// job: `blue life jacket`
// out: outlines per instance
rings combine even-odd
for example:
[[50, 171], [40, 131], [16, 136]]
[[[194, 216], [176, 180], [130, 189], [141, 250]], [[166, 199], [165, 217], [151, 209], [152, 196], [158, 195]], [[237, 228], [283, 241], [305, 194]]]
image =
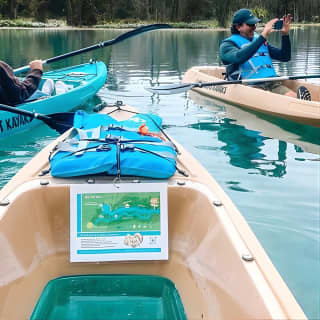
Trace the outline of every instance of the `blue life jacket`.
[[[259, 48], [257, 52], [247, 61], [239, 66], [239, 69], [227, 75], [232, 79], [253, 79], [269, 77], [278, 77], [274, 69], [267, 45], [263, 43]], [[223, 41], [232, 41], [240, 49], [252, 43], [252, 42], [242, 36], [237, 34], [233, 34], [233, 35]], [[255, 41], [259, 36], [256, 32], [252, 41]], [[227, 74], [228, 72], [228, 66], [227, 68]]]
[[176, 160], [177, 154], [173, 144], [169, 141], [164, 141], [155, 135], [143, 135], [138, 132], [139, 127], [144, 124], [149, 127], [149, 132], [156, 133], [160, 132], [162, 121], [160, 117], [150, 114], [138, 114], [125, 121], [117, 121], [108, 115], [102, 114], [88, 114], [83, 111], [77, 111], [74, 118], [74, 128], [67, 139], [59, 143], [53, 152], [50, 157], [51, 171], [52, 176], [59, 177], [71, 177], [85, 175], [99, 174], [114, 175], [119, 177], [123, 175], [130, 176], [137, 176], [155, 178], [168, 178], [174, 174], [176, 170]]

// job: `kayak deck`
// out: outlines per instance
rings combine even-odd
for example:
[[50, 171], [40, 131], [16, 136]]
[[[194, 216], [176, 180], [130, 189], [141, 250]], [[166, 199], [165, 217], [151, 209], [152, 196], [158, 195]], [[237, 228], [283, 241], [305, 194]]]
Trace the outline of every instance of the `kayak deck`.
[[99, 64], [93, 63], [91, 64], [84, 64], [80, 65], [47, 72], [44, 73], [41, 79], [40, 88], [47, 79], [51, 79], [55, 81], [53, 82], [59, 81], [63, 81], [67, 86], [69, 90], [71, 90], [86, 82], [90, 81], [94, 79], [98, 76], [99, 69]]
[[[58, 277], [70, 275], [98, 274], [117, 275], [152, 275], [168, 278], [175, 284], [183, 304], [187, 319], [290, 319], [294, 318], [307, 319], [244, 219], [229, 198], [204, 168], [185, 150], [177, 144], [180, 151], [178, 166], [188, 172], [188, 178], [176, 173], [168, 182], [168, 219], [169, 259], [162, 261], [135, 261], [129, 263], [125, 261], [93, 263], [70, 263], [70, 184], [113, 184], [114, 177], [84, 177], [64, 179], [53, 178], [45, 171], [48, 167], [48, 155], [57, 141], [43, 150], [12, 179], [0, 192], [0, 249], [3, 259], [0, 276], [0, 319], [29, 319], [32, 312], [47, 282]], [[123, 120], [133, 115], [122, 111], [117, 111], [112, 114], [118, 120]], [[124, 178], [123, 182], [137, 183], [131, 178]], [[62, 141], [66, 134], [58, 139]], [[19, 300], [19, 309], [15, 306]]]
[[[320, 127], [320, 85], [310, 83], [296, 80], [285, 80], [283, 85], [296, 92], [298, 87], [303, 85], [309, 89], [313, 101], [306, 101], [273, 93], [252, 87], [239, 84], [214, 86], [192, 89], [207, 96], [211, 97], [248, 109], [272, 115], [281, 118], [291, 120], [296, 122], [313, 126]], [[189, 69], [185, 74], [183, 78], [183, 83], [204, 82], [209, 82], [220, 81], [224, 79], [225, 68], [217, 67], [200, 66]]]

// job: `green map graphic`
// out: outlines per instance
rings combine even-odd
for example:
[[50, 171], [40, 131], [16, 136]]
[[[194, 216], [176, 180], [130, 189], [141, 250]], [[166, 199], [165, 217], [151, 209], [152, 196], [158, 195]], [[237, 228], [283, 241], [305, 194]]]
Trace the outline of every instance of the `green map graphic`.
[[125, 193], [88, 193], [82, 194], [81, 199], [82, 206], [81, 207], [82, 214], [81, 221], [82, 232], [125, 232], [160, 231], [160, 192], [129, 192]]

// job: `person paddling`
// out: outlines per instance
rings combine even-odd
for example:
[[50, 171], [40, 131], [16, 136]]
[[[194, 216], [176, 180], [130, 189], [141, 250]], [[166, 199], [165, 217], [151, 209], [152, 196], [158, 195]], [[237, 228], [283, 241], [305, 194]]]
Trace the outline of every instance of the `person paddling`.
[[15, 105], [23, 102], [32, 96], [37, 89], [41, 80], [42, 75], [43, 71], [42, 60], [34, 60], [29, 63], [31, 69], [25, 79], [21, 81], [15, 76], [13, 70], [6, 62], [0, 61], [0, 103], [5, 104], [11, 105]]
[[[287, 96], [296, 97], [306, 100], [311, 100], [309, 91], [303, 86], [298, 88], [298, 92], [296, 93], [285, 86], [280, 82], [276, 82], [254, 83], [254, 79], [270, 77], [277, 77], [272, 63], [272, 59], [284, 62], [290, 61], [291, 57], [291, 45], [289, 35], [290, 26], [292, 19], [290, 14], [286, 15], [280, 20], [276, 18], [268, 21], [260, 35], [255, 32], [257, 23], [261, 21], [248, 9], [240, 9], [233, 15], [231, 30], [232, 35], [224, 40], [220, 46], [220, 57], [222, 61], [226, 66], [227, 80], [248, 79], [253, 79], [251, 85], [258, 88]], [[281, 49], [273, 46], [267, 42], [268, 36], [274, 31], [281, 31], [282, 35], [282, 42]], [[274, 25], [280, 23], [280, 27], [276, 29]]]

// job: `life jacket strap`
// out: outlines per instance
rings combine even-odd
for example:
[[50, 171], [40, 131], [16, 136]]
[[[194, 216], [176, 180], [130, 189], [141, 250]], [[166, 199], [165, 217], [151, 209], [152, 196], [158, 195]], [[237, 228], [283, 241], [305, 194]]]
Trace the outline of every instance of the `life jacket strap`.
[[[121, 137], [111, 136], [104, 141], [98, 141], [103, 143], [96, 144], [92, 146], [88, 146], [88, 141], [79, 141], [75, 139], [68, 139], [64, 141], [59, 142], [56, 147], [54, 151], [50, 156], [50, 160], [53, 156], [53, 155], [60, 151], [63, 152], [70, 152], [65, 157], [71, 156], [73, 155], [80, 156], [87, 152], [103, 152], [112, 150], [110, 145], [119, 145], [120, 151], [128, 151], [145, 150], [140, 145], [148, 145], [163, 146], [173, 148], [171, 141], [161, 141], [157, 142], [125, 139], [121, 139]], [[157, 151], [157, 153], [167, 158], [176, 159], [176, 155], [170, 152], [161, 151]]]
[[[84, 137], [83, 141], [75, 138], [67, 139], [63, 142], [72, 146], [79, 144], [79, 143], [85, 141], [87, 145], [90, 142], [105, 143], [103, 142], [116, 143], [120, 138], [120, 141], [125, 143], [130, 142], [138, 143], [142, 144], [161, 145], [169, 147], [174, 148], [174, 144], [170, 141], [164, 141], [158, 138], [150, 137], [150, 140], [145, 140], [149, 137], [147, 136], [143, 136], [143, 140], [141, 139], [127, 139], [121, 136], [114, 135], [110, 134], [108, 134], [104, 139], [88, 138]], [[65, 144], [61, 142], [61, 143], [57, 144], [62, 146]], [[82, 147], [85, 145], [84, 143]]]
[[[165, 132], [156, 122], [150, 115], [146, 114], [146, 115], [154, 124], [165, 137], [165, 138], [173, 144], [175, 150], [179, 155], [180, 153], [177, 146], [174, 144], [170, 138]], [[116, 111], [123, 110], [127, 112], [129, 112], [135, 114], [139, 114], [139, 112], [134, 111], [130, 110], [122, 109], [123, 103], [122, 101], [117, 101], [115, 105], [117, 108], [107, 114], [109, 115], [114, 112]]]

